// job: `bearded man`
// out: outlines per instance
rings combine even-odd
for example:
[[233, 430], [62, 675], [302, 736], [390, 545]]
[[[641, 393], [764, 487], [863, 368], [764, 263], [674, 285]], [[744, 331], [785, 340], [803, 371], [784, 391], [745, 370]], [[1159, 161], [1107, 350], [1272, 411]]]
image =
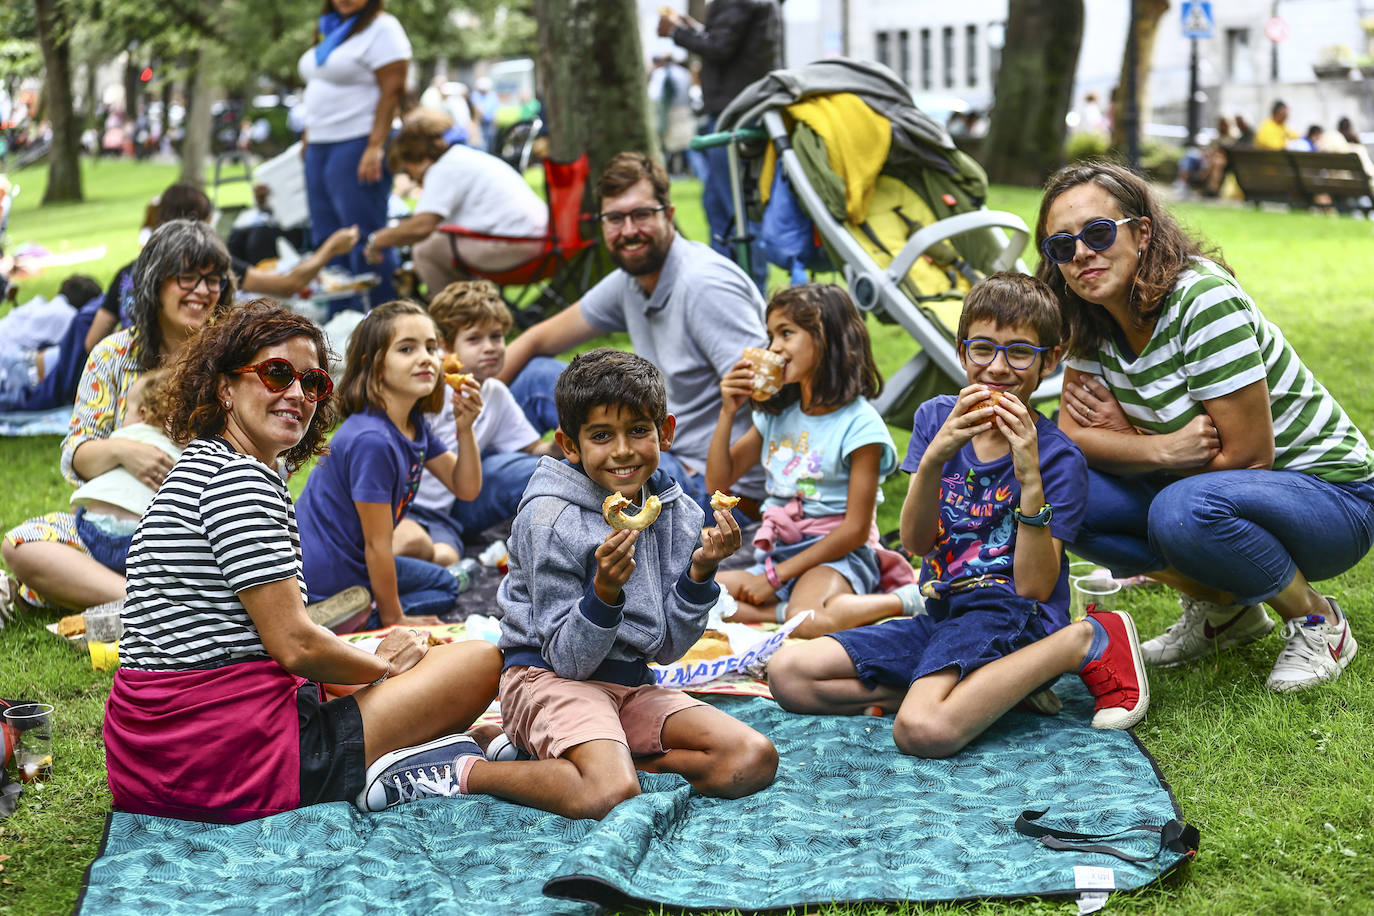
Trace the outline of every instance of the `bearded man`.
[[[533, 424], [542, 431], [557, 424], [552, 407], [552, 383], [563, 364], [550, 358], [607, 332], [628, 332], [633, 351], [656, 365], [666, 376], [668, 411], [677, 417], [676, 434], [671, 451], [663, 453], [660, 466], [678, 481], [686, 493], [705, 507], [709, 502], [704, 483], [705, 463], [720, 408], [719, 380], [735, 365], [745, 347], [767, 346], [763, 300], [751, 278], [731, 261], [704, 244], [682, 238], [675, 229], [667, 175], [662, 166], [640, 153], [626, 152], [613, 157], [596, 184], [604, 242], [618, 269], [605, 277], [573, 306], [530, 328], [510, 343], [500, 378], [508, 384]], [[758, 466], [736, 484], [735, 493], [753, 501], [763, 497], [763, 470]], [[741, 411], [731, 439], [744, 435], [750, 424], [749, 411]]]

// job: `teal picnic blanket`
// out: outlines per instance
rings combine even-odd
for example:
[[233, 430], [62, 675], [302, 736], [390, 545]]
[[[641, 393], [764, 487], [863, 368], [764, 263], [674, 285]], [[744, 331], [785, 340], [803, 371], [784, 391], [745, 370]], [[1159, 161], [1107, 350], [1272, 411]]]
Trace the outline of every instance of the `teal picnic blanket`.
[[90, 867], [77, 912], [93, 914], [305, 913], [584, 914], [642, 903], [688, 908], [759, 909], [845, 901], [938, 900], [1075, 893], [1075, 865], [1111, 867], [1118, 890], [1145, 885], [1190, 857], [1180, 849], [1162, 849], [1157, 830], [1127, 833], [1109, 842], [1144, 861], [1130, 862], [1102, 853], [1054, 849], [1013, 827], [1024, 810], [1049, 808], [1039, 822], [1093, 835], [1177, 820], [1180, 812], [1149, 756], [1128, 733], [1090, 729], [1091, 701], [1076, 678], [1058, 687], [1066, 708], [1055, 718], [1013, 712], [953, 760], [920, 760], [900, 755], [891, 741], [892, 718], [789, 715], [767, 699], [724, 697], [711, 701], [771, 737], [781, 754], [776, 784], [749, 798], [729, 801], [701, 797], [678, 776], [641, 774], [643, 794], [618, 806], [603, 821], [574, 821], [491, 798], [432, 799], [365, 816], [346, 803], [320, 805], [236, 826], [210, 825], [116, 812], [110, 818], [99, 858]]

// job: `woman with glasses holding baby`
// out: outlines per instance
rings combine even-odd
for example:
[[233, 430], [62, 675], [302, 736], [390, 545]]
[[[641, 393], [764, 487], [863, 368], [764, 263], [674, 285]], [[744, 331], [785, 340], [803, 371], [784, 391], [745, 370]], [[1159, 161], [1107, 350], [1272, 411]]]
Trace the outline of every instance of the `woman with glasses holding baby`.
[[1336, 599], [1318, 593], [1310, 583], [1338, 575], [1356, 565], [1374, 542], [1374, 456], [1360, 431], [1249, 297], [1219, 255], [1186, 234], [1138, 175], [1113, 164], [1089, 163], [1066, 167], [1050, 178], [1035, 226], [1041, 276], [1059, 296], [1068, 337], [1060, 426], [1082, 449], [1090, 465], [1088, 511], [1074, 552], [1123, 576], [1144, 574], [1179, 591], [1182, 616], [1162, 634], [1141, 645], [1146, 663], [1170, 667], [1261, 638], [1275, 627], [1265, 603], [1282, 617], [1284, 644], [1267, 682], [1277, 692], [1301, 689], [1337, 678], [1356, 652], [1356, 640]]
[[[155, 491], [173, 464], [167, 451], [149, 442], [114, 435], [126, 422], [126, 397], [135, 381], [152, 368], [170, 365], [201, 328], [230, 304], [235, 293], [228, 252], [207, 223], [178, 218], [156, 228], [133, 267], [132, 326], [103, 339], [91, 351], [78, 388], [68, 434], [61, 445], [61, 472], [75, 487], [119, 466]], [[63, 510], [23, 522], [6, 534], [2, 550], [5, 562], [24, 588], [24, 600], [78, 610], [125, 597], [123, 568], [111, 568], [93, 558], [87, 543], [93, 540], [128, 536], [132, 531], [91, 530], [87, 519]]]

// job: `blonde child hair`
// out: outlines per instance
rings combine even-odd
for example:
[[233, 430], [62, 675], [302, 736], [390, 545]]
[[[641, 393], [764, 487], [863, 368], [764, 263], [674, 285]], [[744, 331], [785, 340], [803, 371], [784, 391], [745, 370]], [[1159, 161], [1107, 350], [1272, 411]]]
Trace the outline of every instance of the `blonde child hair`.
[[479, 325], [492, 324], [499, 326], [503, 334], [509, 331], [513, 323], [512, 315], [500, 295], [498, 289], [492, 282], [484, 280], [454, 282], [448, 285], [431, 299], [428, 312], [437, 325], [442, 343], [448, 348], [464, 329]]

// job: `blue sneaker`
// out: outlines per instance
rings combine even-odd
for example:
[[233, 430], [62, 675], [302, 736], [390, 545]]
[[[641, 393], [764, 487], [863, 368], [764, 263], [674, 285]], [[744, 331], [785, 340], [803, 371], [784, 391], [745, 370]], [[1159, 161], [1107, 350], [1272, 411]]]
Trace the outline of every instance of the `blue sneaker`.
[[448, 797], [460, 794], [459, 785], [460, 766], [464, 757], [483, 759], [482, 750], [472, 738], [464, 734], [444, 736], [424, 744], [395, 750], [381, 756], [368, 768], [363, 789], [355, 801], [356, 807], [365, 812], [381, 811], [396, 805], [430, 797]]

